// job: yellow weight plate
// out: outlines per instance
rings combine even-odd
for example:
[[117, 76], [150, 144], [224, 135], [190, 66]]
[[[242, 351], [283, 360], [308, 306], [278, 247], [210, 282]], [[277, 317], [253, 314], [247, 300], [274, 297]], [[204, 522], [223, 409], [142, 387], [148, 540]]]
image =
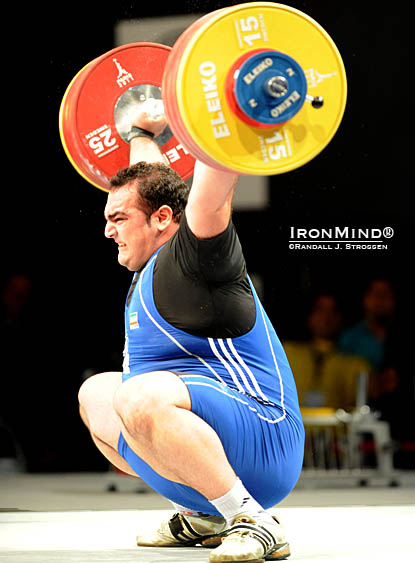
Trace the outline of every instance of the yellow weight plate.
[[[341, 56], [334, 42], [323, 28], [306, 14], [285, 5], [268, 2], [253, 2], [235, 6], [216, 12], [202, 25], [198, 24], [183, 49], [178, 66], [176, 78], [177, 107], [184, 127], [198, 149], [196, 157], [209, 163], [216, 162], [220, 167], [244, 174], [272, 175], [289, 171], [305, 164], [324, 149], [336, 133], [344, 113], [347, 94], [346, 74]], [[305, 102], [302, 108], [292, 119], [281, 126], [270, 129], [257, 128], [244, 122], [236, 116], [227, 102], [225, 91], [226, 78], [232, 65], [243, 54], [258, 49], [275, 49], [288, 55], [297, 61], [304, 71], [307, 81], [307, 93], [312, 96], [323, 96], [324, 106], [316, 110], [309, 102]]]

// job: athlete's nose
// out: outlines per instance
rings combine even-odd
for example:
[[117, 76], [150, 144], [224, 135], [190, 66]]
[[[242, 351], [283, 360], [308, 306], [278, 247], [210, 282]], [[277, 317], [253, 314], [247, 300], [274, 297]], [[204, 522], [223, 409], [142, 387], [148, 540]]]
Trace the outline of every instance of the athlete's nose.
[[114, 225], [108, 221], [107, 220], [105, 227], [104, 233], [106, 238], [114, 238], [116, 233], [116, 229]]

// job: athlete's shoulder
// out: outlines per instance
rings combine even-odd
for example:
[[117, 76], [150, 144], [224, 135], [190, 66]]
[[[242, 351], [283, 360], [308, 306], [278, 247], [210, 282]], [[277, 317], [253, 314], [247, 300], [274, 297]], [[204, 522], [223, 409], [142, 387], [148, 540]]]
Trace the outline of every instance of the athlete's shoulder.
[[157, 270], [178, 268], [183, 275], [196, 279], [203, 280], [207, 283], [227, 283], [238, 279], [240, 280], [246, 277], [246, 265], [239, 239], [232, 221], [230, 221], [225, 231], [209, 239], [200, 239], [192, 232], [187, 222], [185, 214], [183, 214], [178, 229], [162, 249], [157, 258]]

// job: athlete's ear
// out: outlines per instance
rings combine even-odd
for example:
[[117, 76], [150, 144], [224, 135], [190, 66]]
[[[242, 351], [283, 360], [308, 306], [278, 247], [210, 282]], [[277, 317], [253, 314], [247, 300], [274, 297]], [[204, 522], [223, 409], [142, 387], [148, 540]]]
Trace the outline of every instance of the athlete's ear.
[[156, 227], [161, 231], [165, 230], [170, 224], [173, 220], [173, 212], [170, 206], [166, 205], [162, 205], [159, 209], [152, 214], [151, 218], [155, 223]]

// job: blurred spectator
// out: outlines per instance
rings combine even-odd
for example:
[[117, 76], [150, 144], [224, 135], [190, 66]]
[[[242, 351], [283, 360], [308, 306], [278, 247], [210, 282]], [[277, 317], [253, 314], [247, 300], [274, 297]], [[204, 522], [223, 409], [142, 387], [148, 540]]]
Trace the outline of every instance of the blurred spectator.
[[[414, 402], [415, 383], [414, 379], [415, 363], [411, 335], [402, 319], [398, 315], [398, 299], [394, 288], [390, 280], [383, 278], [374, 278], [368, 284], [362, 300], [363, 315], [360, 321], [342, 332], [339, 339], [339, 348], [346, 354], [357, 354], [363, 357], [370, 363], [371, 371], [368, 393], [368, 404], [372, 409], [380, 414], [381, 419], [389, 423], [391, 434], [396, 444], [395, 467], [415, 467], [415, 445]], [[404, 303], [404, 308], [409, 304]]]
[[346, 354], [356, 354], [365, 358], [371, 365], [374, 373], [378, 373], [384, 363], [385, 344], [390, 336], [395, 317], [396, 307], [396, 298], [394, 289], [390, 281], [386, 279], [372, 279], [365, 292], [362, 300], [363, 318], [353, 326], [344, 330], [339, 339], [339, 348]]
[[308, 341], [302, 342], [287, 341], [283, 344], [296, 381], [301, 407], [324, 407], [351, 409], [356, 406], [357, 379], [360, 374], [369, 374], [369, 364], [363, 359], [357, 356], [344, 356], [337, 347], [337, 339], [342, 327], [342, 315], [339, 309], [337, 298], [331, 294], [320, 294], [313, 301], [311, 308], [306, 320], [309, 337]]
[[396, 313], [397, 303], [395, 291], [390, 281], [383, 278], [375, 278], [370, 281], [364, 293], [362, 300], [363, 315], [362, 319], [342, 332], [339, 339], [339, 347], [342, 352], [347, 355], [351, 354], [363, 357], [368, 361], [371, 367], [371, 377], [369, 383], [369, 403], [372, 406], [384, 403], [380, 399], [385, 393], [388, 397], [399, 388], [399, 370], [396, 365], [396, 358], [399, 353], [400, 345], [396, 330]]

